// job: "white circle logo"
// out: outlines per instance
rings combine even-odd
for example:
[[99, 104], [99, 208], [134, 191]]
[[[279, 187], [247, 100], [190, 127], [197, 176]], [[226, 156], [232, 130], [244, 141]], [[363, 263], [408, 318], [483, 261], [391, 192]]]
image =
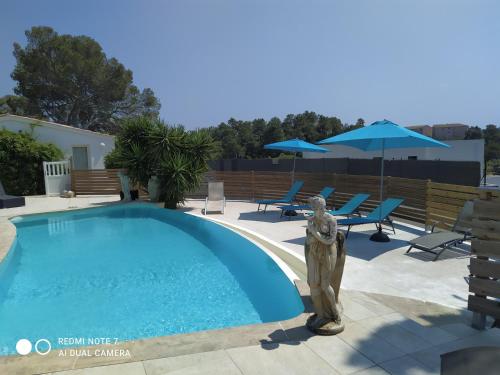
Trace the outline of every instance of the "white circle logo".
[[[39, 339], [35, 344], [35, 351], [40, 355], [44, 355], [48, 354], [51, 350], [51, 343], [46, 339]], [[47, 349], [44, 351], [39, 349], [39, 345], [42, 344], [43, 344], [47, 345]]]
[[20, 339], [16, 344], [16, 351], [21, 355], [26, 355], [30, 353], [32, 349], [32, 344], [29, 340], [25, 339]]

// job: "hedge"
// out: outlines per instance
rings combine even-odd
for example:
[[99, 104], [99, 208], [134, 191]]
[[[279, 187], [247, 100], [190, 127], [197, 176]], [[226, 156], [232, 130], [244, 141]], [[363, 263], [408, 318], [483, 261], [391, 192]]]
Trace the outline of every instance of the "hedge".
[[43, 169], [43, 161], [55, 161], [63, 159], [63, 153], [55, 144], [38, 142], [32, 135], [26, 132], [21, 132], [17, 133], [4, 129], [0, 129], [0, 179], [7, 194], [14, 195], [36, 195], [45, 193]]

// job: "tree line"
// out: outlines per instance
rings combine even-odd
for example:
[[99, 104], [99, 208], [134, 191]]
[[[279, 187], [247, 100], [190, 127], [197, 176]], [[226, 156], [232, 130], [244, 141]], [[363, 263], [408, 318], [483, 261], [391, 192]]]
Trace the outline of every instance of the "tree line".
[[289, 114], [282, 120], [276, 116], [267, 121], [261, 118], [248, 121], [237, 120], [233, 118], [214, 127], [209, 127], [209, 132], [216, 143], [216, 159], [222, 158], [226, 159], [239, 158], [253, 159], [257, 158], [276, 157], [280, 155], [280, 151], [265, 150], [263, 145], [290, 139], [298, 138], [311, 143], [357, 128], [364, 126], [364, 121], [361, 117], [355, 124], [342, 123], [339, 118], [320, 115], [310, 111], [299, 114]]
[[477, 126], [470, 127], [466, 135], [466, 139], [479, 139], [483, 138], [485, 141], [485, 161], [491, 164], [500, 165], [500, 128], [493, 124], [489, 124], [483, 129]]

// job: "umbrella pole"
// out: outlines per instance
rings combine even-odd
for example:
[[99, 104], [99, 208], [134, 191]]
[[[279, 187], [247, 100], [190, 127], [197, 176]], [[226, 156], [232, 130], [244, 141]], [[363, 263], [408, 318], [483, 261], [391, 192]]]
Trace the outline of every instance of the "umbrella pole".
[[292, 177], [292, 185], [293, 185], [295, 181], [294, 182], [295, 172], [295, 171], [296, 154], [297, 154], [295, 151], [293, 161]]
[[[370, 240], [377, 242], [389, 242], [390, 240], [386, 233], [382, 233], [382, 211], [380, 208], [379, 213], [378, 231], [371, 236]], [[384, 169], [385, 147], [385, 139], [382, 139], [382, 147], [381, 164], [380, 187], [379, 197], [380, 201], [380, 205], [382, 204], [383, 198], [384, 174]]]

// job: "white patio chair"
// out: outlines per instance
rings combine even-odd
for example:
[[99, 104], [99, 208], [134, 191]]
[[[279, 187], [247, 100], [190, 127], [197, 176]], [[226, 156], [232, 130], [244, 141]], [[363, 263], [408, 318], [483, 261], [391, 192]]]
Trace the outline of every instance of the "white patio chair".
[[208, 195], [205, 201], [205, 208], [203, 213], [206, 215], [208, 211], [209, 202], [218, 203], [220, 204], [220, 210], [223, 215], [226, 202], [224, 192], [224, 182], [208, 182]]

